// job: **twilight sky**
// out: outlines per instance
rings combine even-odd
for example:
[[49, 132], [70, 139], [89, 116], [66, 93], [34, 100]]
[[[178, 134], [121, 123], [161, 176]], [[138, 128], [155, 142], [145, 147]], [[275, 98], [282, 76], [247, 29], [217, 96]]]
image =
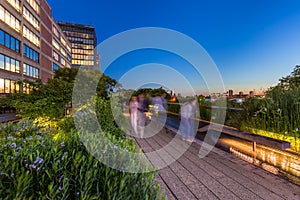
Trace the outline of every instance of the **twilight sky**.
[[[300, 64], [300, 1], [296, 0], [271, 0], [262, 1], [258, 0], [190, 0], [186, 1], [172, 0], [111, 0], [107, 1], [101, 0], [75, 1], [71, 0], [47, 0], [52, 9], [54, 18], [58, 21], [62, 21], [92, 25], [96, 27], [98, 44], [114, 35], [130, 29], [144, 27], [159, 27], [171, 29], [182, 33], [197, 41], [206, 51], [214, 61], [222, 77], [226, 90], [232, 89], [236, 92], [254, 90], [258, 93], [261, 88], [265, 89], [277, 83], [279, 78], [289, 75], [296, 64]], [[175, 69], [189, 81], [190, 81], [197, 93], [205, 93], [206, 87], [204, 81], [198, 77], [185, 60], [169, 52], [148, 49], [129, 53], [122, 56], [107, 68], [105, 73], [118, 80], [124, 80], [124, 75], [134, 67], [138, 66], [151, 67], [148, 63], [159, 63]], [[168, 87], [178, 92], [184, 93], [183, 83], [175, 81]], [[130, 77], [124, 87], [134, 87], [133, 81]], [[153, 77], [159, 70], [159, 65], [154, 65]], [[172, 79], [172, 73], [166, 72], [165, 78]], [[147, 67], [147, 75], [152, 73]]]

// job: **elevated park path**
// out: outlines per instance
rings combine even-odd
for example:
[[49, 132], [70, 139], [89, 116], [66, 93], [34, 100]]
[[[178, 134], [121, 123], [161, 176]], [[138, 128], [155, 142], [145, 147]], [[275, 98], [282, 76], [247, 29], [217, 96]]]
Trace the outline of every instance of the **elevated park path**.
[[[224, 200], [239, 199], [251, 200], [254, 199], [278, 200], [282, 199], [291, 200], [300, 200], [300, 186], [295, 184], [280, 176], [274, 174], [261, 168], [261, 167], [245, 161], [237, 157], [230, 153], [215, 147], [203, 158], [199, 157], [200, 148], [203, 144], [202, 140], [196, 139], [191, 143], [181, 140], [177, 128], [171, 125], [167, 122], [159, 132], [148, 137], [141, 138], [135, 137], [138, 147], [145, 153], [160, 151], [156, 158], [149, 158], [150, 162], [155, 166], [165, 166], [159, 169], [156, 179], [163, 189], [168, 199], [206, 199], [220, 199]], [[289, 145], [281, 141], [271, 140], [269, 145], [273, 145], [277, 148], [287, 148]], [[248, 135], [253, 144], [257, 142], [268, 143], [266, 138], [259, 139]], [[182, 145], [188, 145], [187, 150], [180, 156], [176, 158], [176, 152], [179, 152]], [[207, 127], [204, 126], [197, 131], [207, 131]], [[232, 134], [232, 130], [224, 130]], [[177, 138], [178, 142], [170, 142]], [[251, 148], [256, 146], [250, 144]]]

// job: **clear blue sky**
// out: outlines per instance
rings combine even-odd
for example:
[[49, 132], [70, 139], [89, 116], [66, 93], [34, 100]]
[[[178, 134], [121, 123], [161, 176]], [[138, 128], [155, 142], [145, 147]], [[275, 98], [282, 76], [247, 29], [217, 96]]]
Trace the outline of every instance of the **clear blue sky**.
[[[107, 1], [101, 0], [75, 1], [71, 0], [47, 0], [52, 9], [55, 20], [94, 25], [97, 31], [98, 43], [118, 33], [129, 29], [143, 27], [162, 27], [172, 29], [188, 35], [202, 45], [215, 62], [222, 76], [226, 89], [233, 89], [236, 93], [242, 90], [246, 91], [255, 89], [256, 92], [261, 88], [267, 88], [276, 84], [279, 78], [290, 74], [296, 64], [300, 64], [300, 1], [296, 0], [292, 1], [288, 0], [284, 1], [272, 0], [261, 1], [257, 0], [190, 0], [186, 1], [172, 0], [153, 0], [149, 1], [137, 0], [111, 0]], [[142, 52], [136, 52], [115, 62], [123, 63], [122, 67], [108, 69], [106, 73], [112, 77], [117, 79], [132, 66], [155, 61], [171, 65], [168, 61], [169, 54], [160, 57], [158, 51], [149, 51], [147, 55], [138, 57], [148, 59], [136, 61], [136, 56]], [[200, 85], [204, 81], [199, 81]]]

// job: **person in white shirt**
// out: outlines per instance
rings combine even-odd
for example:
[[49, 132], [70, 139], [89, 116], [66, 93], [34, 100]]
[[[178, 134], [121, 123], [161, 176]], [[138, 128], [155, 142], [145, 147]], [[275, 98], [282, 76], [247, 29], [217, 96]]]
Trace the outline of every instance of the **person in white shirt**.
[[130, 107], [130, 113], [131, 125], [134, 132], [136, 135], [138, 132], [138, 128], [137, 130], [138, 122], [138, 110], [139, 104], [137, 99], [138, 98], [134, 96], [134, 97], [131, 98]]

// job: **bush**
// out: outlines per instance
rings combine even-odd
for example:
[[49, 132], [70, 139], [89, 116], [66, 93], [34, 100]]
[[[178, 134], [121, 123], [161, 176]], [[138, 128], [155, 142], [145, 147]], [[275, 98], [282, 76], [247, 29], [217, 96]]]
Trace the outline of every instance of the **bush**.
[[[88, 151], [90, 146], [95, 146], [94, 150], [108, 151], [112, 148], [118, 148], [123, 151], [136, 152], [135, 140], [126, 139], [122, 130], [117, 127], [113, 119], [112, 112], [109, 101], [98, 98], [96, 101], [97, 115], [101, 125], [102, 131], [96, 131], [92, 134], [87, 130], [75, 131], [74, 121], [72, 117], [68, 117], [57, 121], [52, 121], [49, 117], [39, 118], [32, 120], [25, 120], [15, 124], [7, 124], [0, 127], [0, 198], [13, 199], [127, 199], [161, 199], [165, 198], [162, 194], [158, 184], [154, 184], [155, 176], [155, 172], [137, 174], [116, 170], [111, 168], [99, 161], [106, 154], [101, 154], [101, 151], [94, 152]], [[121, 157], [119, 154], [109, 154], [110, 161], [118, 163], [129, 160], [131, 166], [142, 166], [144, 163], [137, 163], [130, 159]], [[100, 136], [104, 136], [111, 142], [109, 143], [93, 140]], [[82, 108], [83, 114], [89, 111], [89, 106]], [[83, 145], [86, 140], [90, 140], [87, 146]]]
[[[74, 130], [66, 134], [62, 133], [56, 135], [56, 140], [53, 139], [52, 131], [42, 135], [38, 135], [35, 128], [29, 130], [29, 126], [37, 127], [33, 122], [27, 121], [14, 125], [10, 125], [1, 128], [1, 132], [6, 131], [8, 135], [2, 134], [2, 141], [0, 144], [0, 197], [8, 199], [36, 199], [40, 198], [61, 199], [156, 199], [162, 197], [158, 185], [153, 184], [155, 173], [132, 174], [116, 170], [109, 168], [100, 162], [91, 155], [80, 141], [78, 135]], [[9, 135], [18, 130], [21, 124], [26, 124], [27, 131], [26, 134], [20, 134]], [[122, 146], [130, 151], [135, 151], [131, 143], [124, 140]]]

